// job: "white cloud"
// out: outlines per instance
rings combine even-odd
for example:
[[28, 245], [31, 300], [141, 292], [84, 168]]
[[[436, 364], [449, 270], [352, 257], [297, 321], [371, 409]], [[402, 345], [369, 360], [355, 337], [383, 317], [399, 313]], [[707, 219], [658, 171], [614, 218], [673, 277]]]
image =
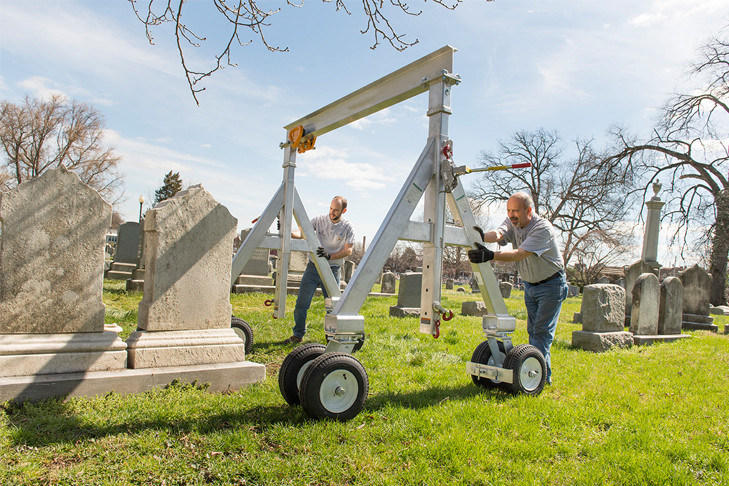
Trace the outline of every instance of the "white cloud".
[[339, 150], [328, 147], [321, 147], [312, 152], [308, 152], [306, 164], [302, 166], [302, 175], [315, 177], [327, 180], [343, 180], [350, 187], [357, 189], [383, 189], [395, 181], [394, 177], [388, 174], [381, 168], [369, 163], [357, 162], [351, 162], [348, 150]]
[[41, 76], [34, 76], [18, 83], [18, 86], [31, 93], [34, 97], [47, 100], [55, 96], [60, 96], [65, 99], [68, 99], [67, 94], [62, 90], [58, 88], [52, 80]]

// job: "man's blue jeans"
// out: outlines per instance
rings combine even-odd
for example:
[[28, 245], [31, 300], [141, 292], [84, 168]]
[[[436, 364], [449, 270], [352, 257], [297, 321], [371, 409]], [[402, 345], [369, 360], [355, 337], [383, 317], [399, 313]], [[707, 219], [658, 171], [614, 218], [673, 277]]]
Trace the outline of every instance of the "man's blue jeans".
[[552, 383], [551, 373], [550, 349], [554, 339], [559, 315], [561, 310], [562, 302], [567, 298], [568, 287], [564, 274], [562, 276], [541, 284], [537, 285], [524, 282], [525, 303], [527, 310], [527, 329], [529, 337], [529, 343], [539, 349], [546, 361], [546, 383]]
[[[294, 318], [295, 324], [293, 328], [293, 335], [302, 338], [306, 332], [306, 320], [309, 307], [317, 289], [321, 286], [325, 299], [328, 295], [321, 279], [313, 262], [310, 260], [303, 274], [299, 289], [294, 312]], [[340, 265], [330, 265], [338, 286], [340, 281]]]

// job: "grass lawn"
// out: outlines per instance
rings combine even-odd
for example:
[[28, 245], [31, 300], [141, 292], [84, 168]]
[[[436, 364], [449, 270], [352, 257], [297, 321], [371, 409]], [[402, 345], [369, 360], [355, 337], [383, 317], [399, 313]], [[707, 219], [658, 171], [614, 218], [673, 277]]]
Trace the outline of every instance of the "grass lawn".
[[[264, 294], [232, 295], [233, 312], [251, 323], [255, 337], [250, 360], [267, 365], [266, 381], [230, 394], [210, 394], [202, 386], [176, 385], [138, 395], [107, 395], [0, 407], [0, 485], [206, 484], [257, 485], [301, 484], [334, 485], [640, 484], [729, 484], [729, 336], [721, 335], [729, 317], [715, 317], [721, 333], [691, 332], [691, 338], [678, 342], [596, 354], [571, 348], [571, 333], [581, 327], [571, 323], [573, 313], [579, 311], [580, 298], [568, 298], [563, 308], [553, 352], [554, 384], [537, 397], [514, 396], [475, 387], [464, 366], [483, 337], [480, 318], [459, 315], [462, 300], [475, 300], [473, 295], [444, 290], [442, 304], [457, 316], [442, 325], [440, 340], [418, 333], [418, 318], [389, 318], [388, 310], [396, 298], [369, 298], [363, 307], [368, 341], [356, 355], [367, 371], [371, 389], [363, 412], [347, 423], [309, 420], [300, 407], [288, 407], [278, 391], [278, 369], [292, 347], [279, 344], [291, 334], [294, 298], [289, 296], [287, 318], [274, 320]], [[137, 308], [142, 294], [123, 291], [123, 283], [107, 281], [104, 286], [108, 320], [124, 327], [123, 338], [136, 328]], [[323, 342], [324, 299], [316, 297], [312, 306], [306, 342]], [[517, 320], [514, 344], [527, 342], [522, 294], [516, 290], [506, 304]]]

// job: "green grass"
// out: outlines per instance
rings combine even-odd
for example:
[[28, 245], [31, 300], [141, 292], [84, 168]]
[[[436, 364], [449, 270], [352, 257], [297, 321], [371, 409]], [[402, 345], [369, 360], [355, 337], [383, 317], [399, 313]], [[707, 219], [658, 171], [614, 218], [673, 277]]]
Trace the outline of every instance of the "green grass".
[[[581, 327], [570, 322], [581, 301], [571, 297], [564, 305], [553, 350], [554, 384], [537, 397], [518, 397], [474, 387], [464, 365], [483, 337], [479, 318], [459, 315], [460, 303], [475, 296], [444, 290], [443, 305], [454, 310], [456, 317], [442, 326], [440, 340], [418, 333], [418, 318], [389, 318], [388, 310], [396, 298], [369, 298], [363, 308], [368, 342], [356, 355], [368, 372], [371, 390], [363, 412], [349, 422], [311, 421], [300, 408], [287, 406], [278, 389], [277, 374], [281, 363], [291, 348], [279, 343], [291, 334], [294, 297], [287, 300], [288, 317], [274, 321], [263, 294], [231, 295], [234, 314], [250, 322], [256, 335], [250, 360], [267, 365], [266, 381], [230, 394], [212, 394], [199, 387], [180, 384], [142, 394], [123, 396], [113, 393], [98, 397], [55, 400], [19, 406], [5, 404], [0, 411], [0, 484], [144, 484], [347, 485], [626, 484], [729, 484], [729, 408], [727, 404], [729, 336], [693, 331], [690, 340], [595, 354], [571, 348], [571, 332]], [[106, 321], [120, 324], [123, 338], [136, 328], [137, 306], [142, 294], [125, 292], [121, 284], [105, 282]], [[323, 342], [324, 302], [317, 296], [310, 312], [308, 341]], [[506, 305], [518, 319], [514, 343], [527, 342], [521, 293], [516, 291]], [[729, 318], [717, 317], [721, 333]]]

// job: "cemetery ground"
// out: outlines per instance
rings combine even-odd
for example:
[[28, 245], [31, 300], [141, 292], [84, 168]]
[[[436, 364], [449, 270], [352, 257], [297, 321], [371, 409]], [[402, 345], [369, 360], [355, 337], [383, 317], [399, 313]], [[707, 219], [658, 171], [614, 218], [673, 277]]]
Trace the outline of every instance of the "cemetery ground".
[[[369, 397], [361, 414], [346, 423], [310, 420], [299, 407], [288, 407], [278, 390], [278, 369], [291, 347], [279, 343], [291, 334], [294, 297], [287, 298], [288, 317], [274, 321], [263, 294], [231, 295], [234, 314], [247, 320], [255, 330], [253, 352], [247, 359], [267, 365], [267, 378], [261, 383], [227, 394], [209, 394], [202, 385], [179, 384], [137, 395], [107, 394], [99, 397], [52, 400], [19, 406], [6, 403], [0, 408], [0, 485], [83, 484], [220, 484], [265, 485], [294, 484], [336, 485], [553, 484], [729, 484], [729, 409], [728, 402], [729, 337], [722, 334], [729, 317], [715, 316], [721, 334], [690, 330], [691, 339], [596, 354], [571, 348], [571, 332], [582, 327], [571, 322], [573, 313], [580, 310], [580, 297], [566, 300], [553, 349], [554, 384], [537, 397], [514, 396], [474, 386], [464, 367], [483, 337], [480, 318], [460, 315], [461, 301], [477, 299], [474, 294], [443, 290], [443, 306], [454, 310], [455, 318], [442, 324], [440, 340], [419, 333], [417, 318], [391, 318], [387, 311], [397, 297], [370, 297], [362, 308], [368, 339], [356, 356], [365, 365], [370, 381]], [[123, 291], [124, 282], [105, 281], [106, 320], [123, 326], [122, 340], [135, 329], [140, 294]], [[516, 345], [527, 341], [523, 293], [515, 290], [506, 305], [517, 318]], [[323, 342], [323, 298], [314, 298], [306, 342]]]

